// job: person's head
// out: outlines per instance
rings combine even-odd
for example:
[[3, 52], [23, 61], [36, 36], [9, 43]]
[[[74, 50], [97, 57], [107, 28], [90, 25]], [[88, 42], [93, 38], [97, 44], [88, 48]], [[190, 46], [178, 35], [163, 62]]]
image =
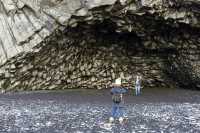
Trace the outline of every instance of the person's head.
[[142, 76], [138, 74], [136, 77], [137, 80], [141, 80], [142, 78]]
[[113, 86], [120, 87], [121, 85], [121, 78], [117, 78], [115, 81], [115, 83], [113, 83]]

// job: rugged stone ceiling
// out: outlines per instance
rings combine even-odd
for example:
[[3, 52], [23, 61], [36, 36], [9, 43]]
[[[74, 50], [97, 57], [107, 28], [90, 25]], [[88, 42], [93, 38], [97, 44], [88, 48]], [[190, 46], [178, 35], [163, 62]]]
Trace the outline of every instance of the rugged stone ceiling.
[[[157, 86], [161, 85], [166, 86], [172, 83], [181, 86], [195, 88], [200, 88], [200, 52], [200, 1], [198, 0], [103, 0], [11, 0], [0, 0], [0, 45], [1, 87], [5, 90], [16, 88], [33, 88], [32, 84], [38, 89], [51, 87], [52, 88], [70, 88], [69, 83], [78, 85], [71, 88], [88, 86], [92, 88], [94, 87], [101, 88], [110, 83], [115, 78], [122, 75], [126, 77], [127, 85], [130, 86], [134, 79], [133, 75], [137, 73], [143, 75], [145, 85]], [[81, 64], [69, 62], [63, 62], [55, 56], [68, 58], [71, 52], [74, 58], [69, 58], [73, 62], [83, 49], [88, 52], [90, 48], [96, 53], [89, 53], [91, 57], [96, 57], [97, 48], [100, 49], [101, 53], [110, 52], [114, 54], [114, 58], [119, 56], [113, 52], [124, 51], [117, 60], [124, 60], [125, 57], [128, 62], [122, 72], [116, 67], [121, 63], [116, 63], [116, 66], [112, 66], [112, 69], [106, 72], [103, 79], [98, 76], [92, 76], [87, 80], [92, 82], [88, 84], [81, 83], [86, 76], [90, 77], [92, 70], [89, 70], [89, 74], [82, 73], [89, 67], [81, 68], [87, 61]], [[47, 70], [48, 65], [41, 65], [39, 60], [38, 64], [36, 58], [45, 58], [43, 61], [49, 62], [47, 57], [51, 57], [58, 66], [63, 66], [67, 71], [71, 69], [68, 64], [77, 65], [80, 71], [64, 74], [60, 74], [56, 79], [50, 80], [43, 80], [48, 78], [46, 71], [51, 71], [50, 79], [58, 70], [51, 67]], [[98, 58], [102, 57], [100, 62], [95, 58], [91, 68], [93, 68], [95, 60], [101, 66], [106, 64], [105, 56], [111, 58], [107, 66], [113, 63], [113, 56], [100, 54]], [[138, 65], [144, 72], [146, 68], [148, 73], [143, 73], [135, 68], [128, 68], [138, 61], [142, 61]], [[54, 48], [58, 50], [55, 55], [47, 51], [54, 51]], [[97, 65], [94, 70], [96, 75], [100, 67]], [[73, 80], [80, 72], [84, 75]], [[162, 64], [154, 68], [153, 66], [160, 63]], [[18, 68], [16, 64], [20, 64], [22, 67]], [[75, 46], [83, 46], [80, 49]], [[82, 59], [89, 55], [83, 55]], [[55, 81], [54, 86], [50, 83]], [[61, 82], [61, 77], [65, 77]], [[146, 63], [150, 60], [151, 64]], [[111, 44], [107, 47], [105, 44]], [[58, 60], [62, 62], [59, 65]], [[115, 49], [110, 51], [107, 49]], [[44, 69], [41, 73], [40, 69]], [[100, 85], [97, 81], [101, 81]], [[34, 54], [34, 59], [31, 58]], [[33, 74], [36, 69], [36, 74]], [[140, 57], [139, 59], [134, 59]]]

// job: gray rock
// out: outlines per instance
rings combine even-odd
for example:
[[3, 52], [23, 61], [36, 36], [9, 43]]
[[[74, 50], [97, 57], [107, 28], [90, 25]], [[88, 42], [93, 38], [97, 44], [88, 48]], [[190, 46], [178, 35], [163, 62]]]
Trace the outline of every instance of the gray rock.
[[[135, 75], [140, 74], [144, 77], [144, 85], [149, 86], [165, 86], [168, 84], [174, 84], [194, 86], [198, 88], [200, 80], [200, 52], [199, 27], [200, 29], [199, 12], [199, 2], [192, 0], [188, 1], [184, 0], [180, 1], [146, 0], [137, 1], [121, 0], [117, 2], [116, 0], [92, 0], [88, 1], [76, 0], [65, 0], [61, 1], [53, 0], [19, 0], [15, 2], [11, 0], [0, 0], [0, 28], [0, 46], [0, 70], [2, 83], [0, 87], [10, 90], [19, 89], [25, 89], [29, 85], [31, 90], [41, 89], [50, 89], [63, 88], [62, 82], [68, 83], [64, 88], [87, 87], [92, 88], [94, 87], [99, 89], [104, 87], [113, 80], [119, 77], [123, 78], [127, 86], [131, 86]], [[174, 82], [168, 83], [169, 79], [173, 79]], [[11, 82], [11, 87], [7, 84]]]

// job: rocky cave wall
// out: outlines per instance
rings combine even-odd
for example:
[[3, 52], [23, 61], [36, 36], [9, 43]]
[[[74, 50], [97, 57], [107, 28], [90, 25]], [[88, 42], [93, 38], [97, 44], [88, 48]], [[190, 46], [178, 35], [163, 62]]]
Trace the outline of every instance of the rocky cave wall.
[[[109, 87], [115, 78], [122, 77], [124, 86], [133, 87], [136, 74], [137, 75], [142, 75], [145, 80], [144, 85], [152, 87], [159, 86], [165, 87], [170, 85], [170, 80], [166, 76], [163, 70], [166, 60], [167, 55], [158, 51], [146, 50], [145, 48], [141, 48], [139, 39], [136, 35], [128, 33], [126, 34], [98, 33], [98, 31], [86, 31], [82, 34], [83, 30], [79, 27], [61, 34], [63, 36], [55, 36], [55, 40], [51, 40], [49, 44], [43, 46], [39, 52], [33, 54], [31, 53], [25, 56], [22, 55], [9, 61], [4, 67], [6, 72], [3, 76], [3, 87], [8, 91], [24, 90], [51, 89], [84, 88], [95, 88], [100, 89]], [[131, 38], [127, 38], [127, 36], [131, 36]]]
[[25, 1], [21, 0], [13, 6], [8, 6], [13, 0], [6, 1], [2, 0], [0, 1], [1, 8], [0, 12], [1, 22], [0, 39], [1, 47], [1, 68], [0, 81], [2, 91], [32, 90], [51, 89], [84, 88], [96, 88], [100, 89], [109, 87], [115, 78], [122, 77], [124, 85], [128, 87], [133, 87], [136, 74], [143, 76], [143, 85], [150, 87], [160, 86], [165, 87], [176, 85], [184, 87], [196, 88], [200, 87], [200, 53], [199, 10], [200, 5], [198, 1], [162, 1], [158, 0], [144, 1], [120, 1], [112, 0], [104, 1], [102, 0], [98, 1], [92, 0], [83, 2], [78, 0], [71, 2], [67, 0], [59, 1], [33, 1]]

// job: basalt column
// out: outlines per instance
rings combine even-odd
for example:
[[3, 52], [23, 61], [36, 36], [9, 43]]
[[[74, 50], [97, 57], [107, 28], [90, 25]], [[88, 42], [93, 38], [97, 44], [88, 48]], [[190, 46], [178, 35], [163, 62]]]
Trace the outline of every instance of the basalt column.
[[129, 0], [59, 0], [20, 0], [16, 1], [10, 0], [0, 0], [0, 88], [2, 92], [7, 91], [59, 89], [78, 88], [95, 88], [100, 89], [109, 87], [115, 78], [121, 77], [124, 85], [128, 87], [133, 87], [136, 75], [141, 75], [143, 78], [142, 82], [144, 87], [168, 87], [176, 85], [187, 88], [200, 88], [200, 14], [200, 2], [192, 0]]
[[134, 33], [120, 34], [110, 31], [100, 31], [101, 26], [94, 25], [93, 30], [84, 29], [83, 27], [73, 28], [63, 32], [61, 36], [56, 35], [53, 37], [48, 45], [41, 46], [41, 50], [33, 54], [20, 55], [18, 58], [13, 58], [3, 67], [6, 72], [2, 77], [3, 78], [2, 87], [8, 91], [21, 90], [52, 89], [82, 88], [96, 88], [100, 89], [109, 87], [115, 78], [122, 77], [124, 86], [130, 87], [134, 87], [135, 76], [139, 74], [144, 78], [144, 85], [152, 87], [157, 86], [170, 86], [169, 82], [162, 69], [165, 65], [167, 55], [158, 51], [148, 50], [141, 46], [141, 41]]

